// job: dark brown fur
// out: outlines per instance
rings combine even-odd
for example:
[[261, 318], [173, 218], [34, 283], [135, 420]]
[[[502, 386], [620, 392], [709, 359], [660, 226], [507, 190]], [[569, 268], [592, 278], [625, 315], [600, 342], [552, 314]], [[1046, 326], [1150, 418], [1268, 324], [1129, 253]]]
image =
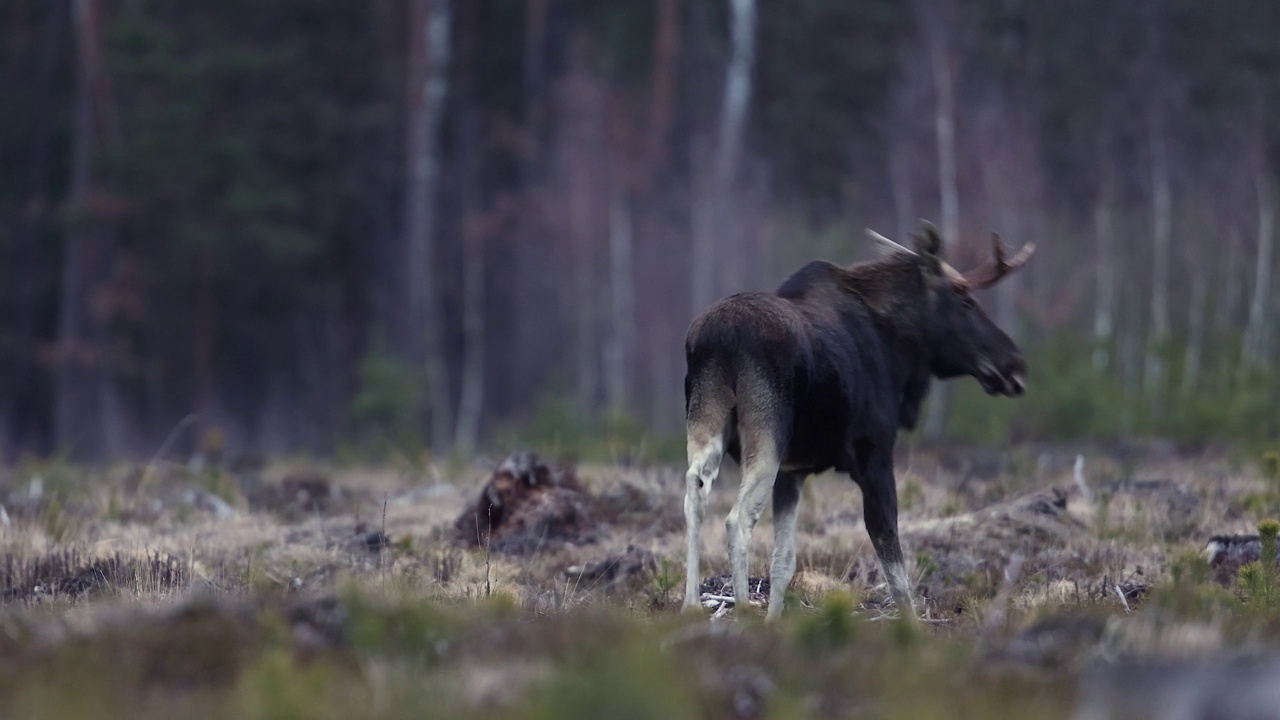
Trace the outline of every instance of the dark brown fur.
[[[775, 293], [740, 293], [713, 304], [692, 323], [686, 338], [686, 416], [691, 462], [686, 513], [691, 525], [690, 565], [696, 561], [697, 527], [703, 509], [697, 493], [714, 474], [720, 460], [717, 443], [747, 471], [758, 459], [777, 469], [773, 484], [774, 517], [793, 511], [804, 477], [833, 468], [849, 474], [863, 490], [866, 526], [882, 562], [895, 565], [902, 585], [902, 557], [897, 538], [897, 507], [892, 455], [898, 428], [914, 428], [932, 379], [974, 375], [990, 394], [1020, 395], [1027, 368], [1018, 346], [990, 320], [937, 254], [941, 243], [930, 225], [916, 255], [901, 251], [881, 260], [844, 267], [821, 261], [810, 262], [784, 281]], [[745, 522], [747, 538], [758, 514], [759, 494], [752, 490], [748, 508], [736, 506], [729, 519], [731, 534]], [[909, 601], [906, 588], [894, 587], [896, 598]]]

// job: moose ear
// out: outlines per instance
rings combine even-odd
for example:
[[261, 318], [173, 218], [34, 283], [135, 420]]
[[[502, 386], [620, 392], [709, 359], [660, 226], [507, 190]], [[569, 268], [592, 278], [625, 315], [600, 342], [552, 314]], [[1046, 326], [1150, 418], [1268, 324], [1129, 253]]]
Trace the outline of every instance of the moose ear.
[[926, 220], [921, 220], [921, 233], [912, 235], [916, 245], [920, 264], [928, 272], [935, 275], [943, 275], [943, 264], [938, 254], [941, 249], [941, 239], [934, 225]]
[[941, 250], [942, 244], [941, 239], [936, 228], [931, 222], [921, 219], [921, 234], [914, 236], [916, 241], [919, 254], [923, 256], [937, 256]]

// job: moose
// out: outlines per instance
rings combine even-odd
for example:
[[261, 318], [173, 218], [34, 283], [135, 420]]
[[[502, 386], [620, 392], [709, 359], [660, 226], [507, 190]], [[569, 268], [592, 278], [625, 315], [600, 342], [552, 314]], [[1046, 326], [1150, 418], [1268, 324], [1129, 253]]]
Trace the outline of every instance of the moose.
[[748, 550], [753, 529], [772, 496], [774, 535], [767, 619], [778, 618], [795, 568], [795, 534], [800, 490], [807, 476], [832, 469], [849, 475], [864, 495], [864, 522], [901, 617], [915, 619], [915, 607], [899, 541], [893, 453], [898, 428], [913, 429], [932, 380], [972, 375], [989, 395], [1018, 397], [1026, 390], [1027, 365], [1020, 348], [985, 313], [971, 293], [994, 284], [1026, 262], [1036, 247], [1029, 242], [1010, 260], [994, 233], [992, 261], [964, 275], [942, 260], [942, 242], [934, 225], [924, 221], [914, 251], [876, 234], [884, 248], [879, 259], [846, 266], [812, 260], [784, 281], [774, 293], [740, 293], [717, 301], [693, 320], [687, 332], [685, 393], [688, 466], [684, 509], [687, 526], [686, 608], [698, 606], [700, 533], [709, 495], [726, 453], [741, 466], [741, 486], [725, 525], [735, 602], [745, 608], [748, 597]]

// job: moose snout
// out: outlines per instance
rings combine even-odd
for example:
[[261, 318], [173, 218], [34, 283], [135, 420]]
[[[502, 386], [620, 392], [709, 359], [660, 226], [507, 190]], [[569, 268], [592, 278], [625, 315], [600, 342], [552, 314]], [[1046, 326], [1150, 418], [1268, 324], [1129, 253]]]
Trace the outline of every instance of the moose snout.
[[1010, 397], [1018, 397], [1024, 394], [1026, 388], [1027, 368], [1025, 360], [1020, 354], [1010, 359], [1005, 365], [1001, 372], [1006, 384], [1006, 394]]
[[975, 375], [989, 395], [1001, 395], [1009, 397], [1019, 397], [1025, 392], [1027, 371], [1025, 359], [1019, 354], [997, 359], [985, 357], [980, 360]]

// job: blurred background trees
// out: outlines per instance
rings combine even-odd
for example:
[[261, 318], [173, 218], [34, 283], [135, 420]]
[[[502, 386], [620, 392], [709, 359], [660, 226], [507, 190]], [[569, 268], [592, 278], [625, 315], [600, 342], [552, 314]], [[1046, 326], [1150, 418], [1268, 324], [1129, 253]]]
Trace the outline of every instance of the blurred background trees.
[[332, 452], [337, 448], [466, 450], [518, 436], [568, 447], [589, 437], [645, 445], [682, 427], [683, 332], [696, 309], [729, 292], [770, 288], [812, 256], [847, 262], [870, 256], [863, 226], [900, 236], [922, 215], [940, 222], [957, 266], [980, 260], [992, 228], [1014, 245], [1034, 239], [1042, 250], [1026, 271], [984, 301], [1033, 354], [1031, 394], [1017, 404], [988, 399], [964, 382], [929, 416], [933, 435], [985, 441], [1153, 433], [1188, 439], [1272, 439], [1280, 435], [1280, 293], [1273, 291], [1280, 135], [1280, 7], [1243, 0], [1037, 3], [1030, 0], [723, 0], [406, 0], [183, 3], [152, 0], [9, 0], [0, 13], [0, 396], [0, 454], [69, 452], [85, 460], [150, 454], [183, 419], [254, 452]]

